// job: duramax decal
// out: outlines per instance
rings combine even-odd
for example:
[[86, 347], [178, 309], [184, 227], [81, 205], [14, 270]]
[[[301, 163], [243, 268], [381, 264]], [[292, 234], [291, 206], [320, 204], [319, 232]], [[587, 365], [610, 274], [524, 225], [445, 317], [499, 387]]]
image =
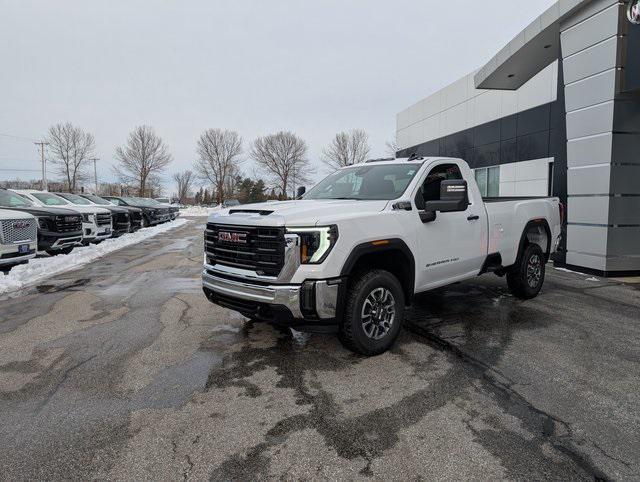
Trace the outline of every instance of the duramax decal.
[[428, 268], [445, 264], [458, 261], [461, 259], [459, 258], [451, 258], [453, 259], [448, 259], [439, 261], [432, 263], [426, 265], [426, 268]]

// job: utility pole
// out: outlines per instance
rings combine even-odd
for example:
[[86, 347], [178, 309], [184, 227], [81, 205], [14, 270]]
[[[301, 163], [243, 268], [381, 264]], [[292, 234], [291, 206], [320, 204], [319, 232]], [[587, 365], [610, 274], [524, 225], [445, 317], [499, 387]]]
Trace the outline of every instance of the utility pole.
[[96, 196], [99, 195], [98, 188], [97, 169], [97, 165], [96, 163], [99, 158], [91, 158], [88, 160], [93, 161], [94, 165], [94, 173], [95, 189], [95, 193], [94, 193]]
[[41, 152], [42, 172], [42, 186], [41, 186], [43, 191], [48, 191], [48, 185], [46, 175], [46, 162], [44, 149], [46, 145], [50, 143], [42, 141], [40, 142], [35, 142], [34, 144], [40, 147]]

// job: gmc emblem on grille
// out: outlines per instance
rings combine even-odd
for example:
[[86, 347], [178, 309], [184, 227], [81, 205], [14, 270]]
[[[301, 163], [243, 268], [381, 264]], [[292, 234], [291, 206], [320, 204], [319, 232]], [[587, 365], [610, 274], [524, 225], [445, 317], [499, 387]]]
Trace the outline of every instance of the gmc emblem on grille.
[[221, 241], [235, 243], [246, 244], [246, 233], [226, 232], [218, 232], [218, 240]]
[[28, 222], [16, 222], [13, 224], [13, 228], [16, 229], [25, 229], [30, 227], [30, 223]]
[[79, 221], [78, 220], [78, 218], [74, 216], [68, 216], [64, 218], [64, 221], [70, 223]]

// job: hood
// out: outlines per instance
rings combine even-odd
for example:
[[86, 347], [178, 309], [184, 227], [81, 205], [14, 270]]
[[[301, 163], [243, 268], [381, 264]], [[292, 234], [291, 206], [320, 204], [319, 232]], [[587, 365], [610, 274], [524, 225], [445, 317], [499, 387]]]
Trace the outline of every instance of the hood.
[[375, 201], [341, 200], [296, 200], [292, 201], [279, 201], [235, 206], [212, 214], [209, 219], [210, 222], [226, 224], [274, 226], [312, 226], [336, 223], [341, 220], [348, 219], [350, 214], [354, 216], [361, 216], [365, 214], [374, 214], [384, 210], [389, 201], [385, 200]]
[[0, 220], [14, 220], [33, 219], [33, 217], [27, 213], [8, 209], [0, 208]]
[[106, 210], [112, 213], [122, 214], [125, 213], [129, 213], [128, 209], [124, 207], [112, 205], [97, 205], [95, 206]]
[[109, 211], [103, 208], [98, 206], [84, 205], [77, 205], [73, 204], [64, 207], [63, 209], [67, 209], [75, 211], [79, 213], [85, 214], [102, 213], [108, 213]]
[[30, 206], [24, 207], [12, 206], [11, 209], [15, 211], [25, 212], [31, 214], [35, 216], [55, 216], [59, 215], [68, 216], [79, 216], [78, 212], [71, 209], [62, 208], [54, 207], [46, 207]]

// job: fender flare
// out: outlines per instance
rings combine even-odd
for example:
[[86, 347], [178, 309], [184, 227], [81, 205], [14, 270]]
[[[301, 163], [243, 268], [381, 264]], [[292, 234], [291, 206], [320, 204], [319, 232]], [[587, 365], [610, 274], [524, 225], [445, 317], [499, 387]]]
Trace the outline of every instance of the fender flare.
[[[359, 259], [366, 255], [373, 254], [381, 254], [392, 251], [400, 252], [406, 259], [409, 265], [410, 276], [405, 290], [405, 296], [408, 302], [414, 296], [415, 278], [416, 273], [415, 266], [415, 259], [413, 253], [404, 241], [398, 238], [385, 239], [385, 244], [374, 244], [374, 242], [367, 242], [355, 246], [345, 261], [341, 270], [340, 277], [347, 277], [352, 274], [353, 269]], [[405, 280], [401, 280], [403, 285]]]
[[533, 219], [527, 222], [524, 227], [522, 232], [520, 241], [518, 246], [518, 250], [516, 258], [514, 265], [518, 265], [521, 259], [522, 254], [524, 251], [527, 240], [527, 233], [529, 229], [534, 227], [536, 228], [542, 226], [547, 235], [548, 243], [545, 251], [543, 247], [542, 247], [545, 253], [545, 257], [548, 262], [550, 255], [552, 241], [553, 243], [551, 230], [548, 223], [546, 219], [539, 218], [537, 219]]

